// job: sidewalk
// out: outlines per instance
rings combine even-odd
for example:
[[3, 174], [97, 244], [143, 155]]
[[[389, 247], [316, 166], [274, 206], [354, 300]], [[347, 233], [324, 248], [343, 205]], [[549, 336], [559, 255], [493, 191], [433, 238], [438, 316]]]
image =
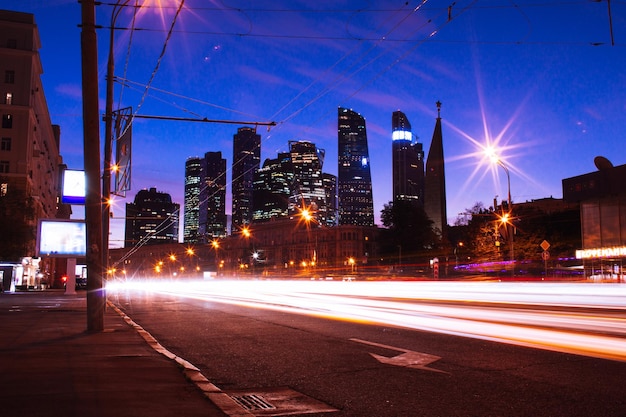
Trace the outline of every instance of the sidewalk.
[[187, 380], [177, 364], [154, 350], [114, 309], [106, 307], [104, 332], [87, 333], [86, 299], [84, 290], [70, 296], [56, 289], [38, 292], [0, 293], [0, 415], [4, 417], [56, 417], [144, 416], [157, 417], [183, 416], [224, 417], [224, 413], [209, 400], [196, 385]]

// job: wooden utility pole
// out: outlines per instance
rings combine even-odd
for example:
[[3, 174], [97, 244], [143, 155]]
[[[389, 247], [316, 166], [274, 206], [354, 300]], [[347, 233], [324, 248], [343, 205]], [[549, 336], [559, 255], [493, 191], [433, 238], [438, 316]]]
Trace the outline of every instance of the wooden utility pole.
[[104, 330], [104, 314], [106, 297], [103, 285], [102, 247], [102, 197], [100, 185], [100, 154], [98, 84], [97, 39], [95, 29], [95, 0], [81, 0], [82, 14], [81, 46], [82, 66], [84, 167], [86, 182], [85, 217], [87, 238], [86, 247], [87, 282], [87, 330], [95, 332]]

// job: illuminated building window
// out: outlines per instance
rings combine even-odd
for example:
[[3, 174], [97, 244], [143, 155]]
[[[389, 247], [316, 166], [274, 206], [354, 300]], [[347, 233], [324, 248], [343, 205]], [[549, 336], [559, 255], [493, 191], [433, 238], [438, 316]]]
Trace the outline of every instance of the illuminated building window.
[[3, 114], [2, 119], [2, 128], [12, 128], [13, 120], [12, 115], [10, 114]]

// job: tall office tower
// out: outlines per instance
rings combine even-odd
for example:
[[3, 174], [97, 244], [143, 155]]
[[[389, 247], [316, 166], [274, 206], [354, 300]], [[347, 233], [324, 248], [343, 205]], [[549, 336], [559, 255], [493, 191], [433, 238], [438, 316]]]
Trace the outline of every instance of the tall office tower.
[[232, 233], [236, 235], [246, 225], [252, 221], [253, 201], [253, 190], [254, 174], [260, 167], [260, 159], [261, 137], [256, 133], [256, 129], [251, 127], [240, 127], [233, 138], [232, 184]]
[[0, 10], [0, 232], [0, 258], [4, 260], [19, 261], [22, 257], [35, 255], [37, 220], [56, 218], [61, 183], [60, 128], [52, 124], [41, 81], [42, 65], [38, 51], [41, 46], [38, 29], [33, 14]]
[[169, 194], [156, 191], [155, 187], [148, 190], [142, 190], [137, 193], [133, 203], [126, 203], [126, 216], [125, 239], [124, 247], [132, 247], [140, 243], [145, 245], [149, 245], [178, 242], [179, 208], [179, 204], [173, 203]]
[[226, 201], [226, 161], [222, 156], [222, 152], [207, 152], [202, 162], [202, 167], [201, 184], [199, 203], [199, 237], [200, 241], [205, 243], [217, 238], [226, 236], [227, 232]]
[[413, 142], [413, 137], [410, 124], [405, 114], [399, 110], [392, 113], [392, 161], [393, 201], [402, 200], [413, 201], [423, 205], [424, 191], [424, 155], [422, 143]]
[[256, 172], [254, 182], [253, 205], [253, 222], [258, 223], [288, 217], [289, 200], [294, 180], [293, 166], [290, 153], [285, 152], [278, 154], [277, 158], [265, 160], [262, 168]]
[[326, 217], [325, 226], [332, 227], [337, 226], [338, 215], [337, 198], [337, 176], [329, 173], [322, 173], [322, 177], [323, 185], [326, 197], [326, 202], [327, 212]]
[[325, 154], [325, 150], [316, 147], [316, 145], [307, 141], [289, 141], [290, 152], [294, 175], [294, 179], [291, 197], [290, 196], [289, 214], [292, 218], [298, 216], [301, 210], [306, 208], [310, 210], [319, 225], [327, 223], [327, 215], [326, 194], [324, 188], [322, 176], [322, 170]]
[[442, 238], [445, 238], [446, 233], [447, 219], [445, 180], [444, 157], [442, 138], [442, 133], [440, 112], [441, 108], [441, 102], [437, 102], [438, 115], [426, 163], [425, 184], [425, 199], [424, 208], [427, 215], [434, 223], [434, 228], [438, 230]]
[[199, 226], [200, 198], [202, 167], [202, 160], [197, 157], [191, 157], [186, 160], [185, 167], [184, 207], [183, 234], [183, 241], [186, 243], [195, 243], [199, 242], [198, 232]]
[[338, 192], [339, 214], [339, 225], [374, 226], [374, 216], [372, 187], [365, 120], [361, 115], [349, 109], [338, 108]]

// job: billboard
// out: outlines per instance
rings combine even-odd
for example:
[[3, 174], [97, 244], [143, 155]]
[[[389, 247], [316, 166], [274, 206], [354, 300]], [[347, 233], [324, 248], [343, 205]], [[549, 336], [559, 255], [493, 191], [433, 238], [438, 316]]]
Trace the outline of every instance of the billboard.
[[129, 107], [113, 112], [113, 119], [115, 128], [116, 148], [115, 179], [115, 189], [114, 194], [125, 196], [125, 192], [130, 190], [131, 184], [132, 128], [132, 108]]
[[84, 171], [76, 170], [68, 170], [63, 171], [62, 203], [67, 204], [85, 204], [86, 186], [85, 174]]
[[37, 239], [37, 246], [38, 256], [62, 257], [71, 258], [85, 256], [86, 252], [86, 225], [84, 220], [70, 220], [48, 219], [41, 219], [39, 225]]

